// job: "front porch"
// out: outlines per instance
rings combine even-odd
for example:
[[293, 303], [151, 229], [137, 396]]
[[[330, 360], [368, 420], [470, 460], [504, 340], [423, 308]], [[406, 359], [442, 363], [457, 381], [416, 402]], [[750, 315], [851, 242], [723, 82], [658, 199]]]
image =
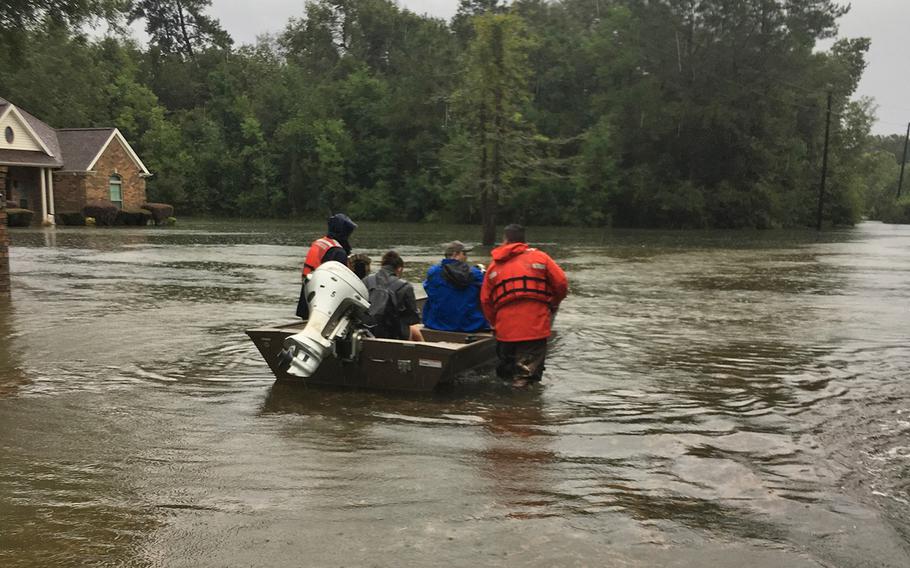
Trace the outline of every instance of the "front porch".
[[25, 166], [9, 166], [6, 173], [6, 199], [8, 207], [17, 207], [21, 209], [30, 209], [35, 212], [34, 223], [53, 225], [55, 212], [54, 203], [54, 177], [51, 168], [33, 168]]
[[[35, 214], [32, 224], [43, 224], [50, 225], [54, 224], [55, 207], [54, 184], [54, 177], [51, 168], [20, 166], [0, 166], [0, 178], [3, 178], [5, 169], [5, 182], [7, 207], [33, 210]], [[0, 183], [0, 190], [4, 184]]]

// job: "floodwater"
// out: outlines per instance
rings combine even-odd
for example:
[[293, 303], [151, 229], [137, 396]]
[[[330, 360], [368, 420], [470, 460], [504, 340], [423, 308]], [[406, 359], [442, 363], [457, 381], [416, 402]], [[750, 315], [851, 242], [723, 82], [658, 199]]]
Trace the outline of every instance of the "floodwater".
[[[485, 371], [465, 377], [454, 388], [431, 395], [354, 392], [276, 385], [243, 329], [292, 319], [304, 246], [320, 231], [316, 224], [189, 221], [176, 228], [13, 230], [13, 298], [0, 304], [0, 566], [557, 566], [910, 567], [910, 227], [868, 223], [838, 232], [670, 232], [531, 230], [529, 235], [565, 267], [571, 283], [542, 387], [514, 393]], [[393, 245], [406, 257], [408, 277], [417, 281], [448, 239], [472, 240], [477, 228], [422, 225], [367, 225], [355, 232], [354, 247], [375, 256]], [[485, 262], [489, 252], [476, 249], [472, 260]]]

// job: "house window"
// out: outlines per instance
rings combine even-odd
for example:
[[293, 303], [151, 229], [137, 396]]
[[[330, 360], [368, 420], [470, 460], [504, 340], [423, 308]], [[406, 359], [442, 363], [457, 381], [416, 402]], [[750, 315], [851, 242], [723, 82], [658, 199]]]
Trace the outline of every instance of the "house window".
[[110, 201], [118, 207], [123, 208], [122, 187], [122, 178], [118, 175], [115, 174], [110, 177], [109, 184]]
[[8, 125], [5, 129], [5, 138], [7, 142], [7, 143], [12, 144], [14, 140], [14, 133], [13, 129], [9, 126]]

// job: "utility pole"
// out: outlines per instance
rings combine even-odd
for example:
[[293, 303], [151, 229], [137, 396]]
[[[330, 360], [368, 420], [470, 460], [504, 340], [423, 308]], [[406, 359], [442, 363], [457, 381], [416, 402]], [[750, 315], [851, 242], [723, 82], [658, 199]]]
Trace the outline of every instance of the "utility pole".
[[900, 198], [901, 194], [905, 167], [907, 159], [908, 143], [910, 140], [910, 123], [908, 123], [907, 132], [905, 137], [905, 141], [903, 153], [898, 187], [897, 198]]
[[832, 99], [832, 92], [828, 90], [827, 99], [827, 110], [823, 158], [821, 182], [820, 183], [818, 200], [817, 221], [817, 230], [821, 232], [822, 226], [823, 208], [827, 174], [831, 115]]

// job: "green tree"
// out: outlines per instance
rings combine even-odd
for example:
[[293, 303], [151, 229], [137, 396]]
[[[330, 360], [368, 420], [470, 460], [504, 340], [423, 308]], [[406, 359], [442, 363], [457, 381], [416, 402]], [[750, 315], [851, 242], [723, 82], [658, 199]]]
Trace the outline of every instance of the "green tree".
[[462, 168], [467, 174], [472, 194], [479, 198], [484, 244], [492, 244], [495, 240], [496, 219], [500, 200], [508, 189], [511, 180], [527, 162], [528, 151], [533, 139], [533, 130], [522, 115], [529, 102], [527, 53], [530, 43], [522, 20], [516, 15], [486, 14], [474, 18], [475, 34], [465, 55], [461, 85], [453, 97], [458, 109], [458, 122], [465, 133], [455, 141], [463, 147]]
[[335, 119], [322, 119], [313, 117], [301, 112], [281, 126], [277, 135], [282, 147], [288, 149], [282, 158], [282, 171], [287, 182], [290, 211], [294, 215], [306, 212], [324, 213], [346, 206], [354, 196], [347, 183], [347, 160], [351, 151], [352, 143], [342, 121]]
[[204, 10], [211, 5], [211, 0], [134, 0], [128, 14], [129, 23], [141, 19], [145, 20], [145, 28], [151, 39], [151, 43], [163, 54], [168, 55], [174, 54], [194, 59], [200, 50], [211, 47], [228, 48], [233, 42], [229, 35], [222, 29], [218, 20], [205, 14]]
[[23, 43], [28, 33], [39, 31], [51, 31], [55, 29], [75, 30], [81, 25], [92, 20], [104, 19], [116, 27], [121, 18], [125, 0], [4, 0], [0, 5], [0, 49], [7, 49], [13, 55], [17, 56], [23, 53]]

